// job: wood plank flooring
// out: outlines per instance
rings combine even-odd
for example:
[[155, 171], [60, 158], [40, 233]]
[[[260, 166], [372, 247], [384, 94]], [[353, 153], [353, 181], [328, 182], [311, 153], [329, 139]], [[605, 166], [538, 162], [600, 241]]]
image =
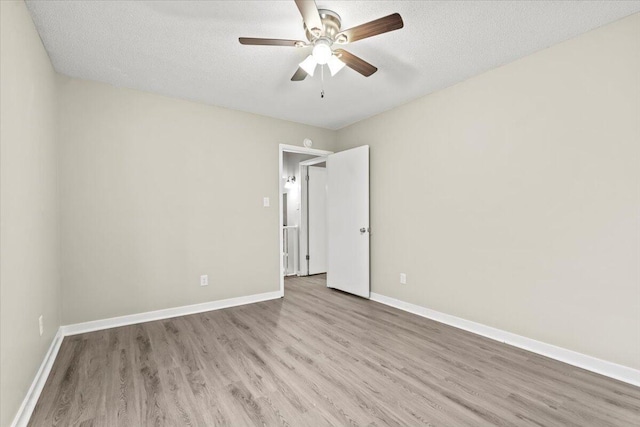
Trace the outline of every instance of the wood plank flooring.
[[363, 425], [369, 426], [400, 425], [476, 426], [485, 425], [640, 426], [640, 388], [635, 387], [380, 304], [326, 288], [323, 276], [287, 279], [285, 299], [73, 336], [65, 338], [29, 426], [149, 426], [280, 425], [284, 426]]

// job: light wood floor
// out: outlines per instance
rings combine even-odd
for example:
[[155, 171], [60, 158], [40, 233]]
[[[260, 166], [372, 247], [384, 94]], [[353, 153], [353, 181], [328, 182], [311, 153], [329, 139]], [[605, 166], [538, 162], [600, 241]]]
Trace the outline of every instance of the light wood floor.
[[31, 420], [31, 426], [149, 426], [280, 425], [288, 426], [355, 425], [502, 425], [625, 426], [640, 425], [640, 388], [610, 379], [379, 304], [325, 288], [322, 275], [311, 278], [287, 280], [285, 299], [85, 334], [65, 338], [52, 371]]

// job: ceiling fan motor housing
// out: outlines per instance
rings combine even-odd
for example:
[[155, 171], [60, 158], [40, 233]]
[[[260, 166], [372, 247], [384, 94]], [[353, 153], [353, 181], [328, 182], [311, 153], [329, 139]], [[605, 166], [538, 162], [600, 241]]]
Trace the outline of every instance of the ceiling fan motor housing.
[[319, 9], [318, 12], [319, 12], [323, 27], [320, 34], [316, 34], [304, 24], [304, 28], [307, 39], [312, 43], [320, 37], [325, 37], [334, 42], [336, 35], [340, 32], [341, 26], [341, 17], [336, 13], [327, 9]]

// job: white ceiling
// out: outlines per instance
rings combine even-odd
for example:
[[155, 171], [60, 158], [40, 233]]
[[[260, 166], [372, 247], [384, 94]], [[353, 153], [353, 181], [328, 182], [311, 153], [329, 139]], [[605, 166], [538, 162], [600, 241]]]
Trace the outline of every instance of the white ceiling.
[[62, 74], [231, 108], [332, 129], [337, 129], [514, 60], [602, 25], [640, 11], [640, 1], [348, 1], [318, 0], [318, 7], [331, 9], [341, 15], [344, 29], [396, 12], [402, 15], [405, 25], [403, 29], [350, 44], [345, 48], [378, 67], [379, 71], [367, 79], [347, 67], [334, 78], [325, 76], [325, 99], [320, 98], [320, 73], [301, 82], [290, 82], [298, 63], [309, 53], [309, 49], [239, 45], [238, 36], [297, 39], [304, 39], [301, 17], [293, 0], [266, 1], [28, 1], [28, 7], [56, 70]]

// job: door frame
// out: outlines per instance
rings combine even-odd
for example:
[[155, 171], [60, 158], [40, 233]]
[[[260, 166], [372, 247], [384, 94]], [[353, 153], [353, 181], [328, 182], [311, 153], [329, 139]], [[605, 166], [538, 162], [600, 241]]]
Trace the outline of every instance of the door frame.
[[282, 178], [283, 172], [284, 156], [284, 152], [313, 155], [326, 158], [330, 154], [334, 154], [331, 151], [321, 150], [285, 144], [279, 144], [279, 159], [278, 182], [278, 201], [279, 219], [278, 230], [279, 252], [279, 269], [280, 296], [284, 298], [284, 281], [283, 258], [283, 243], [282, 239], [283, 231], [283, 197], [284, 183]]
[[[308, 182], [300, 180], [301, 188], [300, 196], [301, 206], [299, 220], [299, 251], [305, 246], [305, 253], [308, 248], [308, 187], [304, 188], [306, 183], [308, 186]], [[323, 156], [300, 162], [299, 167], [299, 175], [301, 178], [307, 175], [308, 167], [321, 163], [325, 163], [327, 160], [327, 156]], [[305, 276], [309, 275], [308, 262], [307, 260], [304, 269], [301, 267], [303, 263], [299, 262], [299, 271], [301, 276]]]

